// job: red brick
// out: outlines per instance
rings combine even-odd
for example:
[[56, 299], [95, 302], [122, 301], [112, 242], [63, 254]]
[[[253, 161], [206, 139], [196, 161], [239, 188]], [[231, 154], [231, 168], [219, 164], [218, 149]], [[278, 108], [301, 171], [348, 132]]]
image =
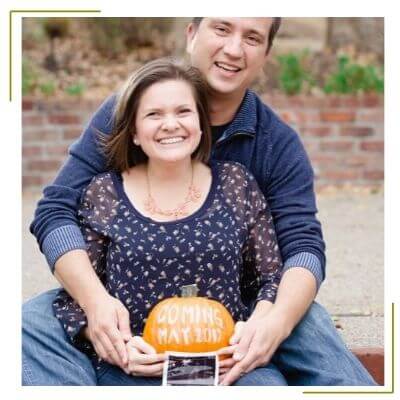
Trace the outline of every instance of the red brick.
[[58, 156], [66, 156], [68, 152], [68, 145], [55, 145], [52, 144], [45, 146], [45, 153], [51, 156], [51, 155]]
[[310, 157], [313, 166], [322, 165], [320, 166], [325, 166], [334, 165], [338, 163], [337, 157], [333, 156], [334, 155], [320, 154], [311, 154]]
[[340, 135], [343, 136], [366, 137], [374, 134], [374, 130], [370, 127], [354, 126], [347, 126], [345, 127], [341, 127], [340, 131]]
[[378, 152], [383, 152], [384, 150], [384, 142], [382, 141], [364, 141], [360, 143], [360, 149], [365, 151]]
[[363, 178], [369, 180], [384, 180], [384, 171], [380, 170], [376, 170], [372, 171], [364, 171], [363, 174]]
[[22, 101], [22, 110], [25, 111], [32, 110], [33, 108], [34, 103], [33, 102], [31, 99], [27, 99], [23, 98]]
[[356, 155], [352, 154], [345, 158], [344, 163], [344, 164], [349, 166], [352, 167], [361, 167], [367, 165], [369, 162], [369, 157], [364, 155]]
[[305, 140], [303, 143], [306, 149], [307, 153], [317, 152], [319, 149], [319, 143], [316, 141], [309, 141]]
[[335, 151], [344, 152], [349, 151], [353, 149], [353, 142], [343, 141], [336, 141], [334, 142], [321, 142], [320, 145], [320, 149], [323, 151]]
[[60, 167], [62, 160], [31, 160], [28, 164], [28, 169], [32, 171], [52, 171], [56, 170]]
[[363, 96], [362, 99], [361, 105], [365, 107], [373, 107], [382, 106], [383, 104], [383, 97], [382, 95], [372, 94], [367, 94]]
[[35, 125], [35, 126], [44, 124], [44, 119], [43, 115], [24, 115], [23, 113], [22, 120], [22, 127]]
[[282, 120], [288, 124], [290, 124], [294, 122], [293, 114], [291, 112], [283, 111], [279, 113]]
[[358, 121], [379, 122], [383, 124], [384, 120], [384, 112], [383, 108], [379, 108], [375, 109], [376, 108], [372, 109], [362, 109], [358, 110], [357, 115], [357, 119]]
[[358, 171], [350, 170], [326, 170], [320, 172], [320, 177], [326, 179], [328, 179], [334, 181], [351, 181], [359, 178], [359, 173]]
[[82, 132], [82, 129], [80, 128], [72, 128], [68, 129], [64, 129], [62, 134], [64, 139], [67, 140], [72, 140], [78, 138]]
[[379, 385], [384, 385], [384, 348], [355, 348], [351, 349], [352, 353], [356, 356], [368, 371]]
[[331, 110], [329, 111], [321, 111], [321, 120], [327, 122], [351, 122], [355, 120], [355, 112], [353, 111], [345, 111]]
[[23, 187], [32, 186], [38, 186], [42, 184], [42, 180], [41, 176], [36, 176], [26, 175], [22, 177], [22, 185]]
[[287, 108], [288, 104], [287, 99], [287, 97], [282, 95], [276, 94], [272, 95], [266, 95], [262, 96], [262, 101], [266, 104], [270, 105], [272, 107], [277, 109], [278, 110], [283, 108]]
[[23, 130], [23, 140], [25, 143], [31, 141], [41, 141], [54, 140], [58, 140], [59, 136], [58, 132], [54, 130], [39, 128], [38, 129], [28, 130]]
[[292, 96], [287, 96], [286, 102], [292, 107], [304, 107], [306, 102], [305, 98], [301, 95], [296, 95]]
[[52, 114], [54, 115], [49, 115], [48, 118], [49, 122], [53, 124], [65, 125], [78, 124], [80, 123], [80, 119], [81, 118], [76, 115], [70, 114]]
[[38, 156], [42, 155], [42, 146], [28, 145], [23, 145], [22, 150], [22, 157], [29, 157]]
[[320, 115], [319, 111], [310, 109], [306, 109], [308, 110], [300, 111], [295, 111], [295, 118], [296, 122], [301, 123], [319, 122], [320, 120]]
[[302, 129], [300, 127], [299, 131], [301, 135], [318, 137], [323, 137], [330, 136], [332, 133], [332, 127], [328, 126], [315, 126], [309, 127], [311, 126], [306, 126], [306, 127]]
[[351, 107], [355, 108], [358, 107], [360, 102], [357, 96], [351, 95], [342, 95], [338, 96], [328, 96], [327, 104], [331, 107]]

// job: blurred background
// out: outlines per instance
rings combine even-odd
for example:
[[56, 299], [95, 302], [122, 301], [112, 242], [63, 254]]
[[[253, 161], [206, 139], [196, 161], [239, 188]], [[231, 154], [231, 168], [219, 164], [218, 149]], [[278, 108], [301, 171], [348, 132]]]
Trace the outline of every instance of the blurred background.
[[[383, 233], [384, 125], [383, 99], [384, 83], [384, 18], [284, 18], [268, 62], [253, 87], [272, 108], [299, 133], [310, 157], [315, 171], [318, 207], [327, 247], [327, 278], [317, 298], [331, 313], [337, 327], [349, 345], [383, 347]], [[57, 285], [28, 228], [42, 188], [52, 180], [67, 154], [68, 146], [77, 139], [91, 115], [104, 99], [116, 90], [132, 71], [146, 61], [166, 55], [185, 56], [185, 28], [190, 18], [23, 18], [22, 61], [23, 120], [22, 177], [23, 201], [23, 300]]]
[[[58, 96], [77, 96], [86, 98], [105, 97], [115, 90], [126, 77], [141, 64], [154, 58], [171, 55], [181, 57], [185, 55], [185, 28], [191, 18], [23, 18], [23, 93], [41, 97]], [[271, 56], [264, 72], [254, 84], [255, 89], [263, 93], [278, 90], [291, 95], [302, 93], [343, 93], [372, 92], [383, 93], [383, 69], [384, 55], [383, 18], [285, 18], [273, 47]]]

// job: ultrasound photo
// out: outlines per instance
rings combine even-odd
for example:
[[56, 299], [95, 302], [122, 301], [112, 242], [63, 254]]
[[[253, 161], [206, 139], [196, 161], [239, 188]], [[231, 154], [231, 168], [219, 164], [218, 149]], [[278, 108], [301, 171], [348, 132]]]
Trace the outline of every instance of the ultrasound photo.
[[167, 353], [168, 357], [164, 364], [163, 379], [163, 385], [168, 386], [213, 386], [218, 384], [218, 358], [216, 353]]

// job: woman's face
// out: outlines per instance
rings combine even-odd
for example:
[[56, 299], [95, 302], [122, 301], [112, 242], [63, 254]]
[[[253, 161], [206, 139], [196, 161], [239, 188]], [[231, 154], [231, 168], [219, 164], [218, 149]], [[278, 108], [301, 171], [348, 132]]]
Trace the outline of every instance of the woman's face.
[[168, 80], [154, 84], [145, 90], [140, 99], [135, 122], [136, 124], [135, 144], [140, 145], [144, 153], [148, 156], [150, 161], [157, 161], [172, 162], [179, 161], [189, 158], [199, 145], [201, 137], [200, 124], [195, 100], [190, 85], [184, 81], [178, 80]]

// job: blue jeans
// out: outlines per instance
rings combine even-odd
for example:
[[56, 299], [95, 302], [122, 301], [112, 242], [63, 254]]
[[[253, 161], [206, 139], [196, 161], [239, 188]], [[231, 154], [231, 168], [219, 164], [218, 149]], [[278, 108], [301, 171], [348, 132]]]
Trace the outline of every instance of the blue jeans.
[[[275, 386], [294, 385], [299, 386], [308, 385], [317, 386], [324, 385], [329, 386], [376, 385], [373, 379], [354, 355], [349, 351], [336, 331], [329, 315], [322, 306], [314, 302], [292, 333], [281, 345], [268, 365], [255, 369], [238, 380], [234, 385], [255, 386]], [[22, 385], [103, 385], [114, 386], [161, 385], [161, 379], [134, 377], [127, 375], [118, 367], [106, 365], [96, 372], [88, 357], [71, 344], [61, 325], [53, 314], [52, 303], [58, 288], [44, 293], [24, 303], [22, 313]]]

